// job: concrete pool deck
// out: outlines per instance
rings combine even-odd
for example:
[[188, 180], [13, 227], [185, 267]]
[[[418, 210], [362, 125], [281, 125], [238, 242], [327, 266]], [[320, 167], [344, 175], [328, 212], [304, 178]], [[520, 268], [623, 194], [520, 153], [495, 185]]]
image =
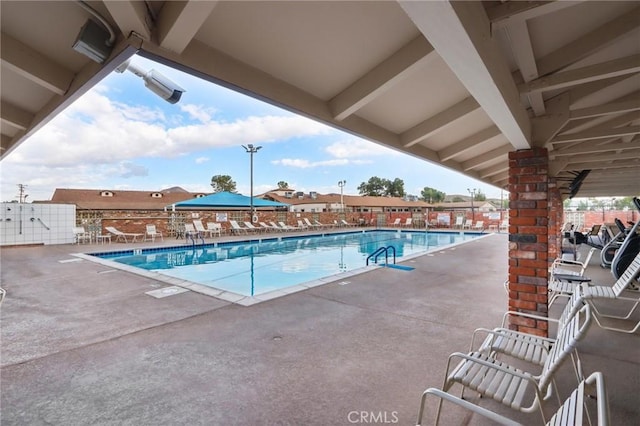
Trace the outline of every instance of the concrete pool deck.
[[[2, 248], [1, 279], [8, 296], [1, 308], [1, 424], [58, 425], [115, 424], [148, 425], [284, 425], [415, 424], [421, 393], [427, 387], [441, 387], [448, 354], [455, 351], [467, 351], [474, 328], [498, 326], [508, 303], [502, 284], [507, 275], [507, 235], [496, 234], [405, 262], [414, 271], [382, 268], [247, 307], [189, 291], [158, 298], [146, 293], [168, 287], [165, 283], [73, 257], [72, 253], [104, 250], [107, 246], [74, 245]], [[640, 340], [638, 336], [605, 331], [594, 325], [578, 347], [586, 372], [603, 371], [607, 382], [613, 425], [631, 424], [640, 417]], [[445, 404], [443, 424], [490, 424]], [[479, 404], [528, 424], [540, 424], [539, 414], [521, 415], [484, 398]], [[558, 385], [563, 398], [576, 385], [570, 364], [565, 364], [559, 374]], [[613, 283], [610, 273], [593, 265], [588, 272], [600, 283]], [[150, 243], [112, 244], [110, 248], [145, 247]], [[557, 317], [562, 306], [553, 305], [550, 316]], [[164, 245], [175, 245], [175, 240], [166, 237]]]

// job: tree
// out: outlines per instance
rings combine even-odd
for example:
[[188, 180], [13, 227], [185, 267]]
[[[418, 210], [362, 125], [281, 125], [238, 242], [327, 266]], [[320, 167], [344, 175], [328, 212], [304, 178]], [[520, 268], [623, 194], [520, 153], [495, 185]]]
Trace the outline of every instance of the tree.
[[235, 193], [236, 191], [236, 182], [232, 180], [231, 176], [227, 175], [216, 175], [211, 178], [211, 185], [215, 193], [221, 192], [225, 191]]
[[467, 201], [463, 198], [459, 196], [457, 196], [452, 199], [452, 202], [464, 202]]
[[428, 187], [424, 187], [421, 193], [421, 199], [425, 201], [430, 203], [434, 203], [443, 202], [446, 196], [444, 192], [436, 190], [436, 189]]
[[285, 181], [280, 181], [277, 183], [278, 189], [288, 189], [289, 187], [288, 183]]
[[404, 180], [396, 178], [392, 181], [386, 180], [387, 185], [385, 192], [385, 196], [400, 197], [404, 197], [406, 194], [404, 188]]
[[385, 195], [389, 180], [377, 177], [371, 177], [368, 181], [360, 184], [357, 189], [358, 189], [360, 195], [371, 196], [381, 196]]
[[478, 191], [475, 195], [474, 200], [477, 201], [486, 201], [486, 195], [479, 190]]

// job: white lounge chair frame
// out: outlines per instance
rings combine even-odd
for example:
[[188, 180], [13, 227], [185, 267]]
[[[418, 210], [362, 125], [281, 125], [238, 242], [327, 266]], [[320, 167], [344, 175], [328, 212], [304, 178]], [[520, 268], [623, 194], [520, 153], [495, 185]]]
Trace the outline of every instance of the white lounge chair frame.
[[550, 274], [550, 278], [548, 286], [549, 298], [548, 306], [551, 307], [558, 297], [563, 296], [569, 296], [574, 293], [576, 288], [581, 282], [573, 282], [569, 280], [560, 278], [559, 274], [566, 275], [570, 275], [578, 277], [582, 277], [596, 249], [592, 247], [587, 254], [583, 262], [576, 260], [556, 258], [549, 269]]
[[135, 233], [127, 233], [120, 231], [114, 227], [105, 227], [106, 230], [111, 234], [116, 236], [116, 242], [121, 239], [123, 239], [125, 243], [128, 243], [127, 237], [132, 237], [132, 241], [130, 242], [135, 242], [137, 237], [141, 237], [141, 239], [144, 235], [145, 234]]
[[[578, 386], [564, 402], [546, 424], [548, 426], [580, 426], [585, 424], [584, 420], [587, 419], [587, 424], [591, 425], [592, 423], [587, 406], [587, 401], [594, 400], [591, 396], [590, 392], [594, 387], [596, 392], [595, 398], [597, 410], [597, 426], [610, 426], [610, 416], [608, 398], [604, 377], [601, 372], [594, 372], [587, 378], [580, 382]], [[489, 419], [496, 424], [514, 426], [521, 424], [502, 415], [435, 388], [429, 388], [423, 392], [416, 425], [421, 426], [424, 416], [427, 396], [431, 395], [440, 399], [440, 401], [444, 400]]]
[[233, 220], [229, 220], [229, 222], [231, 226], [231, 233], [234, 234], [238, 235], [243, 233], [247, 235], [248, 230], [246, 227], [242, 227], [237, 221]]
[[[637, 294], [633, 297], [624, 296], [625, 291], [627, 291], [632, 283], [640, 277], [640, 253], [639, 253], [612, 287], [606, 286], [594, 286], [584, 283], [577, 288], [580, 297], [585, 299], [590, 305], [592, 309], [594, 319], [599, 327], [608, 330], [631, 334], [636, 332], [640, 327], [640, 320], [630, 329], [609, 326], [602, 323], [602, 318], [621, 320], [628, 320], [635, 311], [640, 303], [640, 294]], [[632, 306], [626, 315], [614, 315], [604, 314], [597, 306], [597, 301], [600, 299], [617, 300], [631, 302]]]
[[146, 231], [144, 239], [146, 241], [150, 240], [149, 239], [153, 242], [155, 242], [155, 238], [158, 237], [163, 241], [163, 236], [161, 232], [157, 231], [156, 226], [152, 224], [148, 224], [147, 226], [146, 224]]
[[[539, 410], [543, 420], [546, 421], [541, 401], [547, 400], [555, 393], [560, 403], [557, 390], [553, 391], [555, 387], [554, 377], [561, 364], [572, 354], [578, 341], [584, 336], [591, 322], [590, 306], [586, 304], [580, 309], [560, 332], [555, 343], [550, 351], [539, 375], [534, 375], [480, 352], [473, 352], [466, 354], [457, 352], [450, 355], [448, 360], [445, 378], [442, 389], [445, 393], [456, 383], [462, 385], [463, 391], [468, 388], [505, 405], [523, 412], [528, 413]], [[529, 406], [525, 406], [527, 396], [532, 389], [535, 395]], [[439, 401], [436, 417], [436, 424], [439, 419], [442, 400]], [[460, 359], [459, 363], [451, 370], [452, 361]]]
[[73, 231], [75, 239], [76, 244], [80, 244], [82, 242], [92, 243], [92, 236], [90, 233], [86, 232], [84, 227], [82, 226], [75, 226], [74, 228], [73, 226]]
[[[474, 331], [471, 343], [470, 352], [475, 351], [483, 353], [495, 358], [498, 353], [539, 366], [543, 366], [552, 347], [556, 342], [556, 338], [542, 337], [509, 329], [507, 322], [510, 317], [515, 316], [553, 323], [557, 324], [556, 336], [559, 336], [566, 325], [581, 308], [585, 302], [578, 293], [571, 296], [560, 317], [556, 319], [517, 311], [509, 311], [504, 314], [501, 327], [491, 329], [479, 328]], [[571, 357], [576, 377], [580, 380], [584, 377], [578, 352], [574, 350]], [[477, 349], [475, 343], [476, 337], [486, 334], [486, 338]]]
[[206, 227], [206, 231], [209, 235], [212, 238], [216, 236], [221, 237], [222, 233], [222, 226], [220, 223], [214, 222], [207, 222]]

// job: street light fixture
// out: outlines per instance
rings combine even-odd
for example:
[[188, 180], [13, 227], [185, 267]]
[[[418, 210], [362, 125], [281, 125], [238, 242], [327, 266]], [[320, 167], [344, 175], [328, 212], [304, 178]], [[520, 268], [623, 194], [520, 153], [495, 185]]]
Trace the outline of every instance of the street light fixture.
[[479, 189], [474, 188], [470, 189], [468, 187], [468, 191], [471, 195], [471, 203], [472, 217], [472, 221], [475, 221], [474, 204], [473, 204], [476, 193], [479, 193]]
[[339, 188], [340, 186], [341, 194], [341, 211], [344, 212], [343, 192], [343, 189], [346, 184], [346, 180], [340, 180], [338, 183]]
[[250, 219], [252, 223], [256, 222], [256, 217], [253, 204], [253, 154], [258, 152], [257, 151], [263, 147], [259, 146], [254, 146], [253, 144], [249, 144], [246, 146], [242, 145], [246, 152], [250, 154], [250, 211], [251, 219]]

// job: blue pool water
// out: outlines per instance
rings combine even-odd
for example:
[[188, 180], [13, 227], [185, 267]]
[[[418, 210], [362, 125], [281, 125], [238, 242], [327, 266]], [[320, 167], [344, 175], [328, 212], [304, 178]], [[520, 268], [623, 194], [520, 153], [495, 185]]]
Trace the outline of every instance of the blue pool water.
[[[397, 261], [408, 256], [424, 253], [435, 248], [457, 243], [477, 237], [479, 234], [381, 231], [371, 231], [313, 236], [303, 236], [247, 242], [233, 242], [194, 246], [188, 246], [95, 254], [95, 256], [192, 282], [246, 296], [252, 296], [316, 280], [340, 273], [362, 268], [366, 265], [367, 257], [381, 247], [394, 246]], [[384, 254], [377, 263], [384, 263]], [[388, 263], [394, 263], [390, 254]]]

